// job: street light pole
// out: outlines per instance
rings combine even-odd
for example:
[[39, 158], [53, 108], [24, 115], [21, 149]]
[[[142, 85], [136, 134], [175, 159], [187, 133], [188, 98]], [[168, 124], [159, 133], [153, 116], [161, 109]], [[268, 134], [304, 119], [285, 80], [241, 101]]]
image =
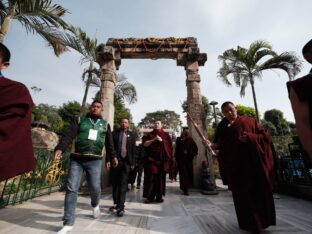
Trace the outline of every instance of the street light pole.
[[217, 121], [215, 107], [218, 103], [219, 102], [213, 101], [212, 100], [209, 104], [213, 106], [214, 120], [214, 124], [216, 128], [217, 125]]

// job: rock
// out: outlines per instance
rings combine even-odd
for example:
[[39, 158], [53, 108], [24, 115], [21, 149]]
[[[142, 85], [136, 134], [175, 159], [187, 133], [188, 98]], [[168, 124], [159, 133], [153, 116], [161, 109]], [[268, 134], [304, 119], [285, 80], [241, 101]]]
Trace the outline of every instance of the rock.
[[41, 148], [54, 149], [57, 144], [58, 144], [59, 138], [57, 134], [53, 132], [46, 130], [45, 128], [35, 127], [36, 128], [32, 128], [31, 133], [32, 131], [32, 138], [33, 146], [36, 148]]

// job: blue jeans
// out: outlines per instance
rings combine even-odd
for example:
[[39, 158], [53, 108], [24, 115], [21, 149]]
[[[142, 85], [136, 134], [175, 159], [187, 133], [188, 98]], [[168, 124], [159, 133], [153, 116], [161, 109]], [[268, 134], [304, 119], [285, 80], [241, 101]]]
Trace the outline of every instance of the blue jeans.
[[73, 225], [75, 220], [75, 212], [77, 200], [77, 194], [80, 184], [80, 182], [83, 171], [85, 171], [91, 198], [91, 206], [95, 207], [99, 204], [101, 193], [101, 174], [102, 160], [81, 158], [71, 158], [70, 163], [69, 172], [67, 180], [64, 210], [63, 225]]

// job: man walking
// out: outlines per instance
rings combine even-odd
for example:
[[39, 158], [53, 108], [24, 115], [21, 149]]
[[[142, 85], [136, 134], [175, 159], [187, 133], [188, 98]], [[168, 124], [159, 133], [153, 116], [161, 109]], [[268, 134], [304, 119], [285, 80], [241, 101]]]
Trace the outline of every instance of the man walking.
[[[226, 102], [221, 105], [222, 112], [225, 116], [216, 129], [215, 138], [212, 147], [218, 151], [218, 158], [220, 170], [220, 174], [224, 184], [226, 184], [232, 192], [238, 223], [240, 228], [253, 233], [263, 233], [264, 229], [271, 225], [276, 225], [276, 220], [275, 209], [273, 197], [273, 186], [275, 170], [274, 169], [274, 158], [271, 141], [271, 135], [254, 119], [250, 117], [237, 115], [237, 111], [235, 105], [231, 102]], [[207, 148], [208, 142], [205, 143]]]
[[189, 194], [189, 188], [192, 187], [193, 183], [193, 161], [194, 157], [198, 154], [198, 148], [196, 144], [190, 135], [188, 127], [184, 127], [181, 135], [182, 136], [177, 138], [176, 143], [175, 158], [178, 164], [178, 168], [180, 177], [180, 188], [183, 192], [184, 195], [188, 196]]
[[135, 138], [133, 133], [128, 129], [129, 125], [129, 120], [126, 118], [122, 118], [120, 124], [120, 129], [113, 132], [113, 140], [115, 148], [117, 152], [117, 157], [109, 157], [109, 154], [106, 160], [106, 165], [109, 169], [112, 163], [113, 166], [110, 172], [112, 186], [112, 190], [114, 205], [110, 208], [110, 212], [116, 210], [116, 214], [120, 217], [124, 215], [125, 202], [128, 183], [128, 177], [130, 170], [134, 169], [135, 142]]
[[103, 109], [102, 103], [99, 101], [93, 101], [89, 113], [85, 116], [79, 118], [78, 121], [74, 121], [67, 130], [57, 146], [56, 146], [54, 154], [52, 156], [52, 160], [59, 159], [61, 155], [72, 142], [73, 148], [70, 156], [69, 173], [67, 179], [63, 221], [64, 227], [57, 233], [64, 234], [71, 230], [73, 227], [75, 219], [75, 212], [77, 200], [77, 194], [79, 187], [82, 174], [85, 171], [91, 198], [91, 205], [93, 208], [93, 217], [98, 218], [100, 214], [99, 204], [101, 192], [101, 188], [100, 184], [101, 180], [101, 173], [103, 153], [105, 148], [108, 155], [115, 155], [110, 126], [101, 116]]
[[155, 121], [154, 127], [153, 131], [147, 134], [147, 136], [143, 138], [143, 145], [146, 151], [147, 169], [148, 174], [146, 186], [144, 195], [146, 198], [145, 203], [150, 203], [154, 201], [155, 198], [158, 203], [164, 202], [162, 197], [165, 193], [166, 184], [165, 183], [165, 177], [169, 170], [169, 163], [171, 159], [172, 151], [172, 142], [170, 137], [168, 133], [163, 130], [161, 121]]

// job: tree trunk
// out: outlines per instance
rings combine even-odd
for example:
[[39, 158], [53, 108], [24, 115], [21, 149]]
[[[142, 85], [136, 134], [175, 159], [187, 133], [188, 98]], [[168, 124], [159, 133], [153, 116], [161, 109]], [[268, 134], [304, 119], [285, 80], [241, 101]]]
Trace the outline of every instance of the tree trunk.
[[2, 25], [1, 24], [0, 37], [0, 42], [3, 43], [4, 41], [4, 39], [7, 33], [12, 20], [11, 16], [9, 16], [5, 17], [5, 18]]
[[84, 108], [86, 104], [87, 97], [89, 88], [92, 80], [92, 74], [93, 64], [94, 63], [90, 62], [89, 67], [88, 71], [87, 69], [88, 76], [86, 84], [86, 86], [83, 99], [81, 107], [81, 111], [80, 112], [82, 113]]
[[81, 113], [84, 108], [86, 104], [86, 101], [87, 97], [90, 84], [90, 80], [92, 79], [92, 76], [89, 72], [88, 77], [86, 84], [84, 95], [81, 107]]
[[254, 105], [256, 113], [256, 118], [257, 122], [260, 122], [258, 108], [257, 103], [255, 90], [254, 85], [253, 77], [250, 77], [250, 81], [252, 89], [252, 93], [254, 102]]

